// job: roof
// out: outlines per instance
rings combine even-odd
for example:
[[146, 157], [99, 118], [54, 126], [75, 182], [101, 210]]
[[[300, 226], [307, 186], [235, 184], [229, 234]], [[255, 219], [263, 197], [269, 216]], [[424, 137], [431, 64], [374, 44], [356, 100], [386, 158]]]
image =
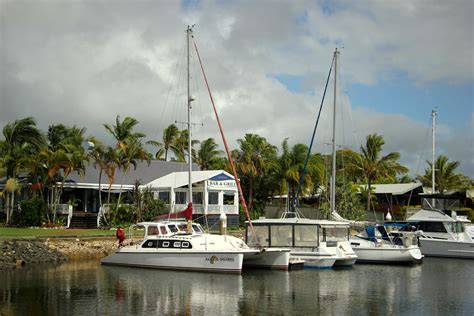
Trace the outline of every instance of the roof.
[[[407, 193], [418, 188], [422, 188], [422, 183], [402, 183], [400, 184], [375, 184], [371, 185], [372, 189], [375, 194], [383, 194], [402, 195]], [[360, 187], [364, 189], [366, 189], [367, 185], [361, 185]]]
[[437, 222], [454, 222], [454, 219], [441, 212], [434, 210], [428, 210], [422, 209], [407, 219], [407, 221], [412, 222], [424, 221]]
[[[155, 180], [150, 182], [144, 186], [155, 188], [176, 188], [188, 185], [188, 171], [181, 171], [168, 174]], [[192, 173], [192, 183], [198, 183], [207, 180], [213, 180], [214, 177], [216, 181], [217, 180], [234, 180], [233, 176], [227, 172], [223, 170], [208, 170], [204, 171], [196, 171]]]
[[[151, 160], [150, 163], [143, 161], [138, 161], [136, 169], [132, 166], [125, 175], [122, 170], [117, 169], [115, 173], [114, 182], [115, 185], [120, 185], [123, 178], [123, 183], [125, 187], [134, 185], [137, 180], [142, 184], [146, 184], [151, 182], [156, 179], [177, 171], [185, 171], [188, 167], [188, 163], [170, 162], [155, 160]], [[80, 177], [77, 173], [71, 173], [68, 178], [66, 186], [79, 187], [97, 187], [99, 182], [99, 169], [95, 168], [91, 162], [86, 168], [84, 176]], [[108, 183], [107, 177], [103, 172], [101, 182], [102, 186]], [[193, 170], [199, 170], [199, 166], [193, 163]]]
[[276, 225], [280, 224], [289, 225], [293, 224], [306, 225], [310, 225], [331, 226], [340, 226], [345, 227], [349, 226], [349, 223], [337, 221], [321, 220], [312, 219], [304, 218], [285, 218], [273, 219], [261, 218], [256, 220], [252, 220], [252, 224], [258, 225], [259, 224], [270, 224]]

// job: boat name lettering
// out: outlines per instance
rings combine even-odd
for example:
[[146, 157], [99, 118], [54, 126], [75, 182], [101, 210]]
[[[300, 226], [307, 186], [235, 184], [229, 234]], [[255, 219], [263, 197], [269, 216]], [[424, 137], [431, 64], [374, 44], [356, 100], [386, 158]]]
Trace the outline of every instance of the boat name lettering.
[[214, 255], [210, 257], [205, 259], [205, 260], [211, 262], [209, 263], [214, 264], [216, 262], [234, 262], [234, 258], [230, 257], [218, 257]]

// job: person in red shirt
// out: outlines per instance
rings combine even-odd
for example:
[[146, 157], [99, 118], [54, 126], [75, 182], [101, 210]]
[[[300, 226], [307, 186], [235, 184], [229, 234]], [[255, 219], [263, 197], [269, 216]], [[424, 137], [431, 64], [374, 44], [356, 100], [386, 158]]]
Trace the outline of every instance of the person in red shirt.
[[125, 239], [125, 231], [120, 227], [119, 227], [116, 232], [116, 238], [117, 238], [119, 243], [118, 246], [119, 248], [123, 246], [123, 242]]

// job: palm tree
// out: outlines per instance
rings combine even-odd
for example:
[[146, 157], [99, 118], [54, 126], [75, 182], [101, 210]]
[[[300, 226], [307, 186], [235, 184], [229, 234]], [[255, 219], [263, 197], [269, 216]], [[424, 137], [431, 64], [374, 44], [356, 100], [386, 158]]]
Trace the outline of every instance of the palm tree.
[[[4, 126], [3, 131], [4, 140], [0, 140], [0, 155], [3, 167], [7, 180], [15, 184], [18, 180], [18, 172], [24, 168], [24, 158], [35, 155], [45, 145], [44, 137], [40, 130], [36, 127], [36, 123], [32, 117], [27, 117], [27, 118], [16, 120]], [[9, 224], [14, 207], [12, 203], [16, 190], [6, 191], [6, 224]], [[13, 195], [9, 198], [9, 194]]]
[[[435, 170], [436, 174], [435, 181], [435, 187], [437, 188], [438, 192], [443, 193], [449, 190], [462, 189], [466, 187], [469, 183], [469, 179], [465, 176], [454, 171], [459, 167], [460, 163], [459, 161], [449, 161], [448, 157], [441, 155], [435, 160]], [[418, 175], [417, 179], [421, 181], [424, 186], [432, 187], [432, 162], [427, 161], [428, 166], [425, 170], [425, 175]]]
[[207, 170], [211, 169], [211, 166], [216, 163], [218, 158], [223, 154], [224, 151], [218, 150], [218, 146], [213, 138], [209, 138], [200, 143], [200, 147], [197, 153], [195, 158], [194, 156], [194, 160], [201, 168], [201, 170]]
[[236, 168], [246, 182], [248, 189], [248, 195], [249, 209], [252, 209], [255, 187], [264, 177], [268, 175], [268, 171], [272, 169], [276, 169], [278, 164], [277, 162], [276, 147], [268, 143], [266, 139], [256, 134], [246, 134], [244, 139], [237, 139], [241, 150], [234, 150], [233, 152], [236, 163]]
[[[179, 136], [180, 133], [179, 130], [175, 124], [171, 124], [166, 128], [164, 129], [163, 133], [162, 142], [162, 146], [161, 151], [164, 151], [164, 160], [168, 162], [168, 158], [169, 150], [171, 150], [176, 153], [177, 152], [178, 152], [176, 145], [176, 140]], [[157, 156], [160, 152], [160, 149], [156, 154]]]
[[126, 117], [123, 121], [120, 121], [119, 115], [117, 115], [116, 120], [116, 124], [114, 125], [104, 124], [105, 129], [110, 132], [116, 141], [117, 142], [116, 147], [123, 149], [126, 145], [127, 141], [132, 138], [141, 138], [145, 137], [145, 134], [138, 132], [133, 131], [134, 127], [140, 122], [134, 118], [130, 117]]
[[369, 134], [366, 139], [365, 147], [361, 146], [360, 149], [360, 154], [352, 156], [348, 164], [348, 169], [366, 178], [368, 192], [369, 192], [367, 200], [367, 210], [370, 209], [371, 198], [370, 194], [373, 182], [382, 177], [391, 177], [395, 179], [396, 175], [408, 172], [408, 169], [397, 162], [400, 157], [399, 152], [391, 152], [385, 156], [381, 156], [382, 148], [385, 143], [383, 137], [383, 136], [375, 134]]

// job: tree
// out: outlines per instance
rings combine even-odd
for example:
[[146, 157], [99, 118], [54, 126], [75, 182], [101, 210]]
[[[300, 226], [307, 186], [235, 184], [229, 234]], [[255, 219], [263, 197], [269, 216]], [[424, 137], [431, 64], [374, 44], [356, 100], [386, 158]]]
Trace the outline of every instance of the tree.
[[209, 138], [200, 143], [200, 147], [195, 157], [194, 156], [194, 161], [200, 166], [201, 170], [210, 170], [213, 165], [217, 163], [217, 161], [223, 153], [221, 150], [218, 150], [218, 146], [213, 138]]
[[[397, 162], [400, 156], [399, 152], [391, 152], [385, 156], [381, 156], [382, 148], [385, 143], [382, 135], [373, 134], [367, 135], [365, 147], [361, 146], [360, 149], [360, 154], [352, 156], [348, 163], [348, 168], [354, 172], [365, 177], [367, 184], [368, 192], [371, 192], [372, 184], [381, 177], [392, 177], [395, 182], [396, 175], [408, 172], [408, 169]], [[367, 203], [367, 210], [370, 210], [371, 200], [370, 194], [368, 194]]]
[[[45, 144], [44, 136], [36, 126], [35, 120], [31, 117], [27, 117], [27, 118], [16, 120], [4, 126], [3, 131], [4, 140], [0, 140], [0, 157], [6, 178], [13, 183], [18, 183], [18, 174], [24, 167], [25, 158], [36, 155]], [[6, 190], [6, 224], [9, 224], [14, 207], [14, 196], [17, 191], [13, 190], [10, 191]]]
[[[268, 143], [266, 139], [256, 134], [246, 134], [244, 138], [237, 141], [241, 149], [232, 151], [236, 163], [236, 167], [242, 178], [244, 184], [245, 182], [248, 192], [248, 197], [249, 209], [252, 209], [254, 196], [254, 192], [257, 186], [269, 176], [269, 171], [278, 167], [277, 158], [277, 151], [276, 147]], [[270, 192], [267, 189], [262, 191]]]
[[141, 138], [145, 137], [145, 134], [138, 132], [133, 131], [134, 127], [140, 122], [134, 118], [130, 117], [126, 117], [123, 121], [120, 121], [119, 115], [117, 115], [115, 125], [104, 124], [105, 129], [110, 132], [116, 141], [116, 147], [122, 149], [125, 147], [128, 140], [134, 138]]
[[[459, 161], [449, 161], [448, 157], [441, 155], [435, 160], [435, 188], [438, 192], [443, 193], [450, 190], [461, 189], [466, 188], [469, 184], [469, 178], [459, 173], [456, 173], [455, 170], [459, 167], [460, 163]], [[425, 170], [425, 175], [418, 175], [417, 179], [421, 181], [424, 186], [432, 187], [432, 162], [427, 161], [428, 166]]]

